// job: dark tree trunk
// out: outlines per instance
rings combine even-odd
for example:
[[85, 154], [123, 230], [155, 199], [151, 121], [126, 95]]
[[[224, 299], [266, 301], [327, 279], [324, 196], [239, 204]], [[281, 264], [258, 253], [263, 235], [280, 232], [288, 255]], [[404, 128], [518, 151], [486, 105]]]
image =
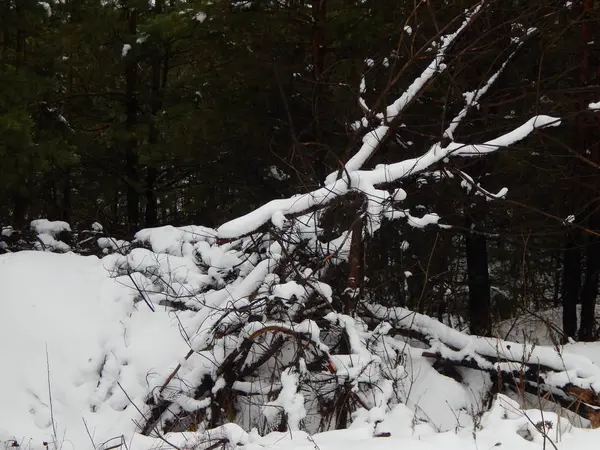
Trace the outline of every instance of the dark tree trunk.
[[[581, 305], [581, 317], [579, 333], [579, 339], [583, 341], [590, 341], [594, 339], [595, 317], [595, 306], [598, 289], [598, 275], [600, 271], [600, 239], [596, 235], [588, 234], [588, 242], [586, 248], [586, 266], [585, 279], [580, 297]], [[587, 105], [590, 100], [589, 93], [583, 92], [580, 106], [581, 110], [578, 119], [578, 125], [579, 131], [578, 136], [581, 141], [579, 151], [583, 154], [588, 152], [593, 163], [598, 164], [600, 160], [600, 147], [596, 138], [593, 134], [594, 129], [597, 125], [587, 110]], [[593, 16], [594, 0], [583, 0], [583, 10], [584, 16], [581, 22], [582, 61], [580, 67], [580, 80], [583, 88], [589, 86], [591, 69], [589, 64], [592, 63], [590, 46], [593, 40], [592, 29], [590, 23]], [[600, 213], [597, 205], [590, 202], [592, 209], [589, 214], [588, 227], [594, 231], [598, 230], [600, 223]], [[590, 199], [593, 203], [597, 196], [597, 191], [600, 186], [600, 179], [596, 170], [592, 170], [590, 179], [591, 185]]]
[[[466, 204], [464, 208], [466, 232], [465, 237], [465, 247], [467, 263], [467, 281], [469, 293], [468, 298], [468, 309], [471, 334], [483, 336], [491, 336], [492, 332], [491, 297], [491, 285], [489, 275], [487, 244], [487, 237], [479, 230], [487, 215], [487, 201], [480, 196], [470, 195], [466, 200]], [[491, 172], [497, 157], [476, 160], [468, 165], [468, 170], [472, 178], [476, 183], [480, 183], [487, 172]]]
[[[151, 116], [148, 135], [148, 141], [151, 147], [157, 145], [159, 141], [159, 131], [156, 125], [156, 117], [162, 106], [162, 96], [166, 87], [167, 81], [167, 76], [169, 52], [165, 47], [164, 58], [160, 51], [156, 53], [152, 61], [151, 76]], [[151, 162], [146, 169], [146, 178], [145, 197], [146, 201], [145, 218], [145, 227], [152, 227], [158, 225], [158, 199], [156, 193], [156, 183], [158, 176], [158, 171], [155, 165]], [[157, 15], [163, 13], [163, 0], [155, 0], [154, 13]]]
[[561, 253], [558, 251], [556, 251], [554, 257], [556, 265], [554, 272], [554, 284], [553, 303], [554, 307], [560, 307], [560, 295], [562, 287], [561, 282], [561, 270], [560, 272], [561, 264]]
[[145, 222], [145, 227], [155, 227], [158, 223], [158, 207], [157, 198], [155, 190], [155, 184], [157, 177], [157, 173], [156, 169], [152, 167], [148, 167], [146, 175], [146, 190], [145, 195], [146, 199]]
[[[136, 95], [137, 71], [137, 64], [135, 60], [130, 57], [127, 64], [125, 76], [126, 80], [126, 128], [128, 135], [126, 146], [125, 169], [125, 173], [127, 180], [126, 194], [127, 202], [127, 218], [128, 232], [133, 233], [137, 231], [139, 226], [139, 195], [138, 190], [139, 180], [138, 169], [139, 157], [137, 149], [137, 139], [135, 133], [135, 129], [137, 121], [137, 99]], [[129, 11], [129, 33], [134, 37], [137, 31], [137, 12], [134, 8]]]
[[68, 223], [70, 222], [71, 216], [70, 211], [71, 213], [71, 174], [69, 169], [65, 173], [62, 196], [62, 201], [61, 216], [62, 220]]
[[25, 227], [25, 220], [27, 207], [26, 203], [26, 199], [21, 194], [17, 193], [13, 195], [13, 204], [12, 225], [18, 230], [23, 230]]
[[[595, 324], [595, 314], [596, 298], [598, 291], [598, 281], [600, 270], [600, 238], [590, 234], [586, 248], [586, 266], [585, 279], [581, 293], [581, 317], [579, 333], [579, 341], [590, 341], [594, 340]], [[599, 229], [595, 227], [591, 229]]]
[[312, 0], [311, 5], [313, 29], [312, 28], [311, 43], [312, 73], [314, 82], [313, 99], [312, 105], [313, 113], [313, 126], [314, 140], [321, 145], [308, 147], [313, 149], [314, 152], [311, 158], [306, 159], [312, 162], [313, 169], [319, 183], [323, 182], [327, 173], [326, 160], [327, 152], [325, 142], [323, 142], [323, 135], [321, 123], [322, 108], [321, 107], [322, 85], [321, 77], [325, 68], [325, 54], [326, 50], [324, 29], [326, 24], [327, 16], [327, 5], [326, 0]]
[[577, 328], [577, 315], [576, 311], [581, 287], [581, 254], [573, 233], [569, 233], [567, 237], [567, 244], [563, 254], [562, 285], [563, 328], [563, 332], [566, 337], [576, 338]]
[[[469, 294], [468, 307], [471, 334], [483, 336], [491, 336], [492, 331], [491, 316], [491, 304], [490, 283], [488, 267], [487, 240], [485, 235], [472, 232], [468, 232], [465, 237]], [[478, 220], [477, 211], [473, 211], [472, 214], [467, 214], [467, 228], [470, 229]]]
[[352, 233], [350, 253], [350, 271], [348, 279], [348, 291], [345, 297], [344, 310], [344, 314], [352, 314], [356, 307], [356, 303], [360, 296], [360, 292], [363, 288], [364, 284], [364, 263], [363, 220], [359, 218], [355, 222], [352, 227]]

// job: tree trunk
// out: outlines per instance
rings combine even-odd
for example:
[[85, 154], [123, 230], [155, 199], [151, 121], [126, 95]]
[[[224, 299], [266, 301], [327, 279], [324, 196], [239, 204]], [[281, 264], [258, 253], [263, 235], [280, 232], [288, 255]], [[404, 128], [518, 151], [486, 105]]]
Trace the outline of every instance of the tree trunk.
[[364, 226], [362, 218], [357, 218], [352, 227], [352, 232], [349, 263], [350, 261], [350, 271], [348, 279], [348, 290], [345, 297], [344, 308], [344, 313], [349, 315], [353, 313], [356, 307], [356, 304], [360, 296], [361, 291], [364, 285], [364, 253], [363, 230]]
[[146, 188], [145, 195], [146, 199], [145, 222], [145, 227], [155, 227], [158, 223], [158, 207], [157, 198], [155, 190], [155, 184], [157, 177], [157, 170], [153, 167], [148, 167], [146, 175]]
[[[169, 56], [168, 48], [165, 48], [164, 58], [160, 52], [157, 51], [152, 61], [151, 72], [151, 117], [149, 126], [148, 139], [150, 147], [156, 146], [159, 141], [159, 131], [156, 125], [156, 117], [162, 106], [162, 96], [166, 87], [167, 80], [168, 60]], [[151, 162], [146, 169], [146, 180], [145, 195], [146, 199], [145, 222], [145, 227], [152, 227], [158, 225], [158, 199], [156, 193], [156, 183], [158, 175], [158, 171], [155, 165]], [[158, 15], [163, 12], [163, 0], [156, 0], [154, 7], [154, 14]]]
[[575, 338], [577, 330], [577, 315], [576, 310], [581, 287], [581, 255], [575, 239], [574, 232], [568, 234], [567, 239], [567, 244], [563, 254], [562, 285], [563, 328], [563, 332], [566, 337]]
[[63, 185], [61, 215], [62, 220], [66, 222], [70, 222], [71, 210], [71, 171], [66, 169]]
[[[468, 232], [465, 237], [469, 294], [468, 307], [471, 334], [483, 336], [491, 336], [492, 331], [491, 316], [491, 302], [490, 283], [488, 267], [487, 240], [485, 235], [471, 232]], [[467, 213], [467, 228], [471, 229], [474, 224], [481, 220], [479, 216], [478, 205], [476, 205], [472, 214]]]
[[311, 158], [305, 158], [312, 163], [313, 169], [319, 183], [323, 182], [328, 170], [325, 162], [327, 153], [320, 122], [322, 113], [321, 108], [322, 82], [321, 77], [324, 70], [326, 48], [325, 47], [325, 36], [324, 29], [327, 18], [327, 5], [326, 0], [311, 0], [311, 7], [313, 27], [311, 38], [311, 47], [312, 73], [314, 84], [312, 107], [314, 141], [321, 145], [314, 147], [314, 152]]
[[[600, 240], [597, 236], [589, 234], [586, 249], [586, 268], [585, 279], [580, 298], [581, 304], [581, 317], [579, 333], [579, 339], [583, 341], [590, 341], [594, 339], [595, 317], [595, 306], [598, 289], [598, 275], [600, 271]], [[579, 132], [578, 136], [581, 141], [579, 151], [583, 154], [589, 151], [590, 159], [597, 164], [600, 160], [600, 147], [596, 139], [592, 135], [595, 123], [591, 118], [591, 114], [586, 111], [588, 102], [592, 99], [587, 92], [583, 92], [578, 121]], [[590, 80], [590, 46], [593, 41], [593, 35], [589, 22], [592, 18], [594, 4], [593, 0], [583, 0], [583, 17], [581, 23], [581, 37], [583, 53], [580, 68], [580, 81], [583, 88], [589, 86]], [[600, 223], [600, 216], [597, 205], [591, 203], [593, 209], [589, 215], [589, 228], [594, 231], [598, 230]], [[594, 202], [597, 190], [600, 186], [600, 179], [596, 170], [591, 170], [590, 200]]]
[[[483, 336], [491, 336], [492, 332], [491, 297], [491, 285], [489, 275], [487, 244], [487, 237], [478, 230], [483, 223], [487, 214], [487, 205], [485, 200], [479, 196], [471, 195], [466, 200], [466, 204], [464, 208], [466, 232], [465, 237], [465, 247], [467, 263], [468, 305], [468, 310], [471, 334]], [[472, 179], [479, 184], [487, 172], [491, 171], [495, 158], [489, 158], [476, 161], [468, 166]]]
[[[581, 317], [579, 333], [579, 341], [593, 341], [595, 329], [595, 312], [596, 298], [598, 291], [598, 281], [600, 270], [600, 238], [590, 234], [586, 248], [586, 266], [585, 279], [581, 293]], [[595, 219], [590, 222], [599, 222]], [[596, 226], [591, 229], [598, 229]], [[598, 213], [594, 213], [595, 218]]]
[[[137, 149], [137, 139], [135, 133], [135, 129], [137, 121], [137, 99], [135, 90], [137, 81], [137, 62], [130, 56], [126, 66], [126, 122], [125, 124], [128, 135], [126, 147], [125, 165], [126, 163], [125, 173], [127, 180], [126, 192], [127, 204], [127, 227], [129, 233], [134, 233], [138, 230], [139, 224], [139, 201], [138, 186], [139, 182], [138, 169], [139, 157]], [[134, 8], [129, 11], [129, 33], [134, 37], [137, 31], [137, 12]]]
[[18, 230], [23, 230], [25, 226], [26, 208], [26, 198], [19, 193], [15, 193], [12, 197], [13, 203], [12, 225]]

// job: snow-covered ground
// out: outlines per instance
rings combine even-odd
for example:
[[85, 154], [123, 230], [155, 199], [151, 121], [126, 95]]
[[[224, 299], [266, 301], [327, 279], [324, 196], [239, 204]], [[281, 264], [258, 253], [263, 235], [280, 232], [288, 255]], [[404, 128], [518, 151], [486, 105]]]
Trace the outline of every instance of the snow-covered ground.
[[[131, 449], [168, 448], [167, 442], [134, 433], [147, 396], [156, 386], [160, 386], [190, 348], [180, 332], [189, 324], [197, 323], [193, 312], [173, 313], [154, 302], [154, 312], [142, 301], [136, 301], [137, 293], [124, 276], [114, 278], [114, 263], [120, 254], [101, 258], [43, 252], [21, 252], [0, 256], [0, 354], [2, 358], [0, 373], [0, 444], [8, 448], [16, 441], [23, 448], [44, 448], [44, 441], [51, 447], [78, 449], [108, 447], [123, 442]], [[248, 450], [261, 448], [291, 450], [332, 450], [376, 446], [378, 450], [397, 448], [442, 450], [507, 448], [513, 450], [551, 448], [541, 431], [561, 449], [596, 449], [600, 431], [572, 427], [567, 420], [549, 412], [523, 411], [513, 400], [500, 396], [490, 411], [483, 415], [480, 394], [487, 379], [478, 371], [462, 370], [463, 384], [438, 374], [429, 362], [415, 353], [405, 363], [412, 391], [406, 394], [407, 401], [386, 412], [381, 408], [357, 411], [350, 430], [325, 432], [311, 436], [303, 432], [259, 434], [232, 424], [210, 432], [208, 438], [224, 437]], [[192, 282], [199, 276], [184, 256], [172, 256], [166, 263], [182, 284]], [[179, 447], [205, 447], [206, 435], [187, 432], [164, 436], [170, 443]], [[593, 358], [600, 353], [596, 344], [572, 346], [568, 351], [581, 352]], [[187, 368], [201, 375], [203, 358], [199, 358]]]
[[175, 366], [174, 355], [185, 354], [186, 347], [171, 316], [163, 311], [152, 312], [143, 304], [134, 306], [132, 290], [111, 278], [102, 261], [96, 257], [42, 252], [20, 252], [0, 256], [0, 353], [2, 360], [0, 375], [0, 442], [16, 440], [23, 445], [37, 448], [44, 442], [63, 441], [76, 448], [90, 448], [92, 439], [97, 446], [108, 438], [130, 433], [135, 429], [134, 420], [139, 420], [139, 414], [130, 404], [125, 393], [135, 402], [143, 401], [154, 378], [161, 378]]

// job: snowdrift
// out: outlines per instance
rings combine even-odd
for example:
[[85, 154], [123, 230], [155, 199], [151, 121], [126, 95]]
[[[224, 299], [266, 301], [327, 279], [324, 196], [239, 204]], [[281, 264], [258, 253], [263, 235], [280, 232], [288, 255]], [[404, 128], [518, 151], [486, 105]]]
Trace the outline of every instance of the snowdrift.
[[[131, 448], [181, 447], [204, 448], [217, 444], [248, 447], [306, 447], [333, 448], [362, 445], [458, 448], [477, 448], [509, 445], [513, 448], [541, 448], [549, 438], [562, 448], [591, 448], [598, 431], [574, 428], [567, 419], [553, 413], [522, 409], [520, 404], [501, 395], [496, 398], [490, 411], [486, 412], [491, 379], [486, 371], [458, 365], [459, 378], [442, 375], [437, 359], [426, 355], [436, 350], [448, 358], [462, 346], [462, 362], [497, 354], [498, 346], [513, 345], [517, 360], [525, 355], [559, 366], [552, 377], [564, 376], [586, 387], [596, 386], [598, 369], [592, 361], [563, 349], [560, 359], [552, 347], [530, 347], [467, 336], [424, 316], [397, 309], [373, 331], [359, 320], [342, 314], [329, 314], [327, 323], [345, 329], [351, 343], [345, 354], [327, 346], [333, 332], [310, 321], [248, 319], [248, 295], [261, 291], [267, 301], [287, 301], [288, 315], [308, 296], [306, 289], [290, 282], [277, 283], [260, 260], [244, 258], [245, 242], [219, 244], [210, 229], [166, 227], [139, 232], [133, 248], [97, 257], [29, 251], [0, 255], [0, 349], [4, 362], [0, 384], [0, 439], [6, 446], [94, 448], [108, 448], [116, 445]], [[264, 332], [267, 327], [296, 333], [327, 357], [336, 371], [314, 365], [307, 352], [304, 371], [280, 364], [255, 364], [282, 334]], [[324, 385], [347, 387], [357, 400], [348, 429], [315, 433], [323, 428], [318, 407], [323, 398], [310, 396], [317, 380]], [[229, 415], [224, 424], [211, 429], [205, 416], [196, 432], [177, 432], [164, 427], [180, 418], [179, 427], [190, 429], [190, 416], [214, 408], [220, 391], [228, 388], [235, 393], [235, 415]], [[388, 334], [405, 326], [432, 339], [428, 347], [413, 339]], [[282, 359], [298, 351], [296, 339], [282, 343]], [[243, 336], [252, 336], [263, 344], [244, 351]], [[238, 371], [233, 381], [223, 367], [238, 370], [253, 364], [256, 372]], [[213, 380], [209, 395], [198, 396], [207, 376]], [[330, 295], [326, 285], [314, 285], [311, 292], [325, 296]], [[275, 431], [285, 415], [288, 433]], [[372, 317], [383, 314], [382, 308], [371, 307]], [[236, 356], [245, 360], [243, 366], [235, 366]], [[394, 352], [393, 362], [383, 354]]]
[[130, 403], [137, 402], [142, 404], [151, 386], [163, 378], [176, 364], [177, 355], [185, 353], [187, 347], [179, 334], [175, 318], [167, 311], [151, 312], [147, 307], [137, 308], [134, 302], [134, 291], [112, 279], [104, 261], [96, 257], [33, 251], [0, 255], [0, 353], [3, 361], [0, 379], [0, 442], [16, 442], [22, 446], [34, 448], [43, 447], [42, 443], [59, 441], [77, 448], [89, 448], [92, 440], [99, 446], [106, 438], [132, 433], [140, 415]]

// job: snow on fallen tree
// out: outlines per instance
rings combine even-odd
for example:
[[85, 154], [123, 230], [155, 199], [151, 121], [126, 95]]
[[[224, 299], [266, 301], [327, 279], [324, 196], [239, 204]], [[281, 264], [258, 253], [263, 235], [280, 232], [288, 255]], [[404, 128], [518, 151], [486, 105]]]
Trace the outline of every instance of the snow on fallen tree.
[[[527, 391], [556, 396], [558, 402], [593, 421], [598, 402], [595, 392], [600, 388], [600, 370], [587, 359], [553, 349], [466, 335], [433, 319], [402, 308], [387, 308], [364, 296], [364, 253], [369, 251], [367, 241], [386, 220], [404, 220], [411, 227], [444, 226], [442, 217], [432, 210], [419, 217], [403, 206], [408, 195], [400, 183], [423, 174], [443, 183], [448, 177], [431, 175], [451, 172], [445, 165], [451, 159], [481, 157], [527, 139], [539, 129], [560, 126], [560, 119], [540, 114], [481, 143], [458, 142], [453, 139], [462, 122], [502, 75], [506, 66], [535, 30], [529, 28], [520, 39], [514, 39], [497, 69], [474, 90], [463, 94], [464, 101], [439, 140], [420, 155], [369, 168], [365, 167], [374, 154], [382, 150], [401, 123], [404, 111], [414, 104], [439, 74], [452, 68], [452, 50], [487, 6], [483, 2], [465, 13], [454, 30], [440, 37], [427, 67], [388, 105], [370, 107], [362, 96], [365, 89], [362, 80], [358, 102], [365, 114], [355, 129], [362, 134], [362, 144], [338, 171], [328, 175], [320, 189], [269, 203], [214, 230], [200, 226], [155, 228], [139, 231], [131, 243], [111, 238], [95, 226], [87, 237], [105, 253], [102, 263], [117, 283], [135, 292], [135, 307], [170, 313], [188, 353], [174, 354], [158, 379], [149, 377], [144, 396], [127, 397], [141, 415], [135, 419], [139, 433], [161, 437], [166, 431], [209, 430], [216, 442], [245, 443], [250, 438], [232, 423], [245, 429], [321, 431], [347, 427], [353, 419], [368, 417], [375, 425], [402, 403], [414, 409], [416, 420], [429, 420], [445, 430], [469, 424], [468, 413], [508, 383]], [[129, 376], [125, 367], [135, 362], [108, 353], [98, 373], [98, 398], [107, 398]], [[341, 208], [349, 219], [344, 224], [328, 225], [328, 216], [336, 208]], [[444, 423], [438, 412], [442, 398], [458, 423]], [[456, 380], [437, 373], [440, 364], [457, 368]], [[476, 186], [476, 180], [453, 167], [461, 180]], [[485, 373], [484, 382], [473, 383], [473, 373]], [[495, 194], [485, 191], [490, 199], [507, 195], [506, 188]]]
[[[481, 143], [464, 143], [453, 140], [459, 126], [500, 77], [512, 58], [536, 30], [528, 29], [520, 39], [515, 39], [496, 71], [475, 90], [463, 93], [464, 103], [443, 134], [443, 138], [419, 156], [370, 168], [364, 168], [373, 155], [382, 149], [402, 120], [403, 112], [420, 97], [437, 75], [451, 67], [450, 50], [486, 7], [484, 2], [466, 12], [456, 29], [441, 37], [430, 63], [409, 87], [379, 113], [361, 96], [365, 89], [363, 76], [358, 100], [365, 115], [355, 128], [363, 133], [362, 144], [339, 171], [329, 175], [320, 189], [285, 199], [275, 200], [239, 218], [221, 225], [218, 229], [165, 227], [139, 231], [133, 244], [144, 247], [104, 258], [117, 277], [139, 292], [139, 298], [151, 305], [162, 305], [177, 310], [180, 330], [189, 347], [167, 378], [153, 389], [146, 401], [141, 432], [147, 434], [193, 427], [214, 428], [231, 421], [265, 430], [346, 428], [357, 411], [384, 412], [399, 403], [411, 404], [415, 384], [431, 375], [434, 383], [451, 383], [464, 392], [452, 407], [463, 412], [473, 406], [467, 381], [442, 381], [433, 366], [440, 363], [495, 375], [478, 388], [477, 396], [492, 395], [501, 375], [542, 393], [561, 394], [566, 402], [579, 398], [578, 411], [590, 418], [596, 402], [575, 393], [577, 389], [591, 393], [600, 385], [600, 371], [588, 360], [561, 354], [555, 350], [469, 336], [407, 310], [389, 309], [365, 300], [362, 294], [362, 269], [366, 238], [377, 232], [384, 220], [404, 219], [412, 227], [443, 226], [441, 217], [432, 210], [419, 218], [401, 207], [408, 194], [397, 184], [409, 178], [442, 170], [449, 159], [481, 157], [524, 140], [537, 130], [561, 125], [560, 118], [537, 114], [519, 126]], [[344, 228], [327, 229], [327, 214], [342, 206], [351, 219]], [[461, 180], [477, 184], [468, 174], [458, 171]], [[198, 368], [204, 360], [211, 360], [212, 370]], [[506, 196], [504, 188], [489, 198]]]
[[475, 336], [471, 336], [449, 327], [430, 317], [400, 307], [388, 308], [377, 305], [363, 305], [367, 314], [381, 323], [385, 323], [391, 331], [416, 339], [430, 346], [421, 355], [449, 365], [471, 368], [492, 373], [497, 384], [496, 389], [502, 390], [505, 384], [511, 388], [551, 398], [556, 402], [589, 420], [595, 425], [600, 425], [600, 397], [596, 394], [600, 389], [600, 368], [586, 357], [574, 354], [566, 353], [559, 347], [549, 347], [505, 341], [500, 339]]

